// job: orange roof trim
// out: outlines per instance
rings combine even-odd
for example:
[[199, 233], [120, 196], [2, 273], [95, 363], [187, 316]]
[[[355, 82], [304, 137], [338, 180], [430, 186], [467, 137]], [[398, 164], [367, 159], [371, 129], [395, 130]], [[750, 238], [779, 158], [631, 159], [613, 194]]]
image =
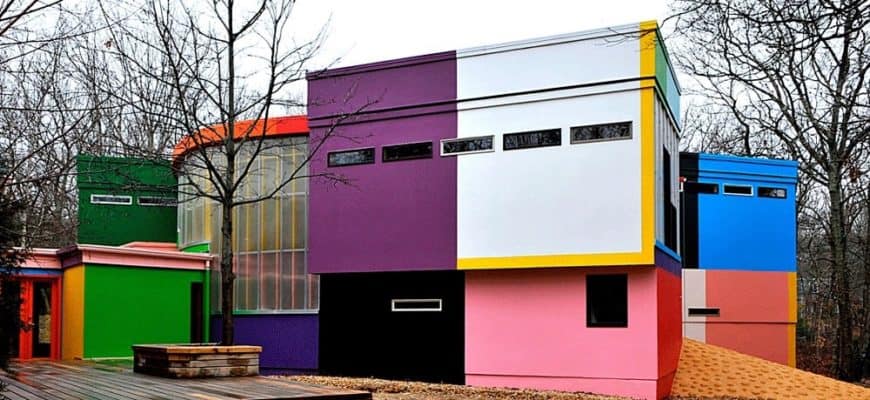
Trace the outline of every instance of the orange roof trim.
[[[245, 132], [251, 132], [249, 137], [272, 136], [278, 137], [296, 135], [307, 135], [309, 131], [307, 116], [303, 115], [274, 117], [265, 120], [265, 130], [263, 126], [264, 120], [245, 120], [236, 122], [233, 138], [241, 139]], [[174, 147], [172, 158], [174, 163], [180, 157], [196, 149], [201, 145], [208, 145], [221, 142], [226, 137], [224, 124], [217, 124], [200, 130], [194, 134], [199, 135], [199, 139], [194, 140], [193, 135], [186, 136]]]

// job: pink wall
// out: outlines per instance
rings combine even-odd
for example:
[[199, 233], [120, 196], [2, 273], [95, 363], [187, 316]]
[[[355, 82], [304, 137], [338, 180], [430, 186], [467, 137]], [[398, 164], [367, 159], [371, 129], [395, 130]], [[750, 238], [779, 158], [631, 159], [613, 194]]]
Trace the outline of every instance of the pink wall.
[[789, 336], [787, 324], [766, 324], [756, 323], [752, 324], [730, 323], [708, 323], [706, 327], [706, 343], [723, 347], [778, 363], [789, 365], [789, 355], [790, 347], [787, 340]]
[[[611, 268], [572, 268], [547, 270], [469, 271], [466, 276], [466, 380], [469, 385], [523, 387], [586, 391], [649, 398], [657, 397], [657, 384], [660, 374], [657, 331], [670, 322], [675, 327], [666, 329], [668, 334], [680, 331], [679, 307], [673, 322], [673, 303], [662, 301], [669, 311], [667, 321], [657, 319], [658, 295], [674, 291], [679, 302], [679, 277], [673, 289], [670, 280], [662, 293], [657, 292], [657, 269], [652, 267], [615, 267]], [[628, 328], [586, 328], [585, 274], [628, 273], [629, 312]]]

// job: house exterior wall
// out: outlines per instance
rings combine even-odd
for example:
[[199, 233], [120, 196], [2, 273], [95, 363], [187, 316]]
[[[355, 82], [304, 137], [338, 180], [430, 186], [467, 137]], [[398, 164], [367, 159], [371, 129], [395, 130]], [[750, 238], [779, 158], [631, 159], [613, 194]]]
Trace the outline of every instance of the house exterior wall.
[[83, 358], [85, 297], [84, 293], [85, 281], [84, 266], [80, 265], [64, 269], [62, 281], [62, 311], [61, 315], [62, 327], [61, 358], [66, 360]]
[[[661, 267], [609, 267], [592, 269], [557, 268], [541, 272], [534, 270], [488, 271], [466, 271], [466, 381], [469, 385], [519, 387], [603, 393], [640, 398], [661, 398], [669, 393], [679, 353], [679, 277]], [[586, 275], [628, 273], [628, 328], [590, 328], [586, 326]]]
[[84, 268], [84, 312], [82, 328], [83, 343], [82, 358], [115, 357], [132, 357], [131, 345], [145, 343], [182, 343], [190, 341], [190, 315], [191, 284], [195, 282], [204, 283], [204, 271], [193, 271], [158, 268], [129, 267], [87, 264]]
[[[313, 179], [310, 186], [309, 265], [312, 273], [409, 270], [434, 270], [455, 269], [456, 239], [456, 159], [438, 157], [386, 163], [381, 162], [383, 145], [431, 141], [437, 146], [440, 139], [456, 137], [456, 117], [454, 101], [456, 97], [456, 66], [453, 52], [425, 56], [331, 71], [309, 77], [309, 121], [312, 143], [323, 143], [311, 162], [311, 175], [329, 173], [338, 174], [351, 181], [351, 185], [336, 184], [325, 179]], [[375, 146], [375, 163], [334, 168], [327, 167], [327, 154], [331, 151]], [[357, 115], [332, 132], [332, 121], [337, 114], [357, 110], [370, 103], [365, 112]], [[332, 135], [324, 141], [324, 135]]]
[[[682, 175], [689, 181], [716, 185], [719, 193], [701, 193], [685, 192], [686, 266], [683, 270], [684, 313], [684, 334], [690, 338], [721, 346], [791, 366], [795, 366], [795, 329], [797, 320], [795, 188], [797, 177], [797, 164], [791, 161], [758, 159], [704, 154], [682, 154]], [[725, 184], [752, 186], [752, 195], [735, 195], [724, 193]], [[759, 187], [781, 188], [787, 190], [784, 198], [759, 197]], [[714, 315], [689, 315], [690, 309], [706, 309], [718, 312]]]
[[[78, 243], [108, 245], [119, 245], [135, 241], [176, 242], [176, 210], [174, 202], [176, 198], [176, 180], [168, 162], [157, 162], [150, 160], [127, 158], [103, 157], [80, 155], [77, 159], [77, 184], [79, 191], [79, 212]], [[91, 195], [115, 195], [130, 196], [131, 204], [127, 205], [101, 204], [93, 204]], [[170, 200], [167, 205], [140, 205], [141, 197], [153, 197]], [[132, 223], [136, 224], [136, 229], [129, 229]]]
[[[336, 174], [354, 183], [348, 187], [323, 179], [311, 181], [310, 266], [313, 273], [629, 265], [653, 265], [656, 240], [656, 129], [674, 116], [657, 116], [656, 101], [668, 103], [668, 87], [678, 92], [668, 61], [659, 52], [656, 23], [647, 23], [462, 50], [313, 73], [309, 74], [309, 117], [313, 144], [330, 135], [312, 159], [312, 175]], [[631, 139], [571, 145], [570, 127], [611, 122], [631, 122]], [[503, 151], [503, 134], [559, 127], [562, 146]], [[437, 151], [440, 140], [493, 134], [493, 152], [443, 157]], [[387, 163], [381, 162], [383, 145], [429, 141], [435, 149], [431, 158]], [[374, 147], [375, 163], [340, 167], [327, 166], [328, 152]], [[676, 142], [676, 128], [659, 133], [672, 149]], [[674, 178], [678, 161], [674, 153]]]
[[[236, 343], [262, 346], [260, 357], [260, 372], [264, 374], [280, 374], [293, 373], [308, 374], [315, 373], [318, 368], [319, 340], [319, 318], [317, 314], [239, 314], [234, 316], [235, 338]], [[222, 336], [221, 327], [222, 319], [219, 315], [211, 318], [211, 342], [220, 342]]]

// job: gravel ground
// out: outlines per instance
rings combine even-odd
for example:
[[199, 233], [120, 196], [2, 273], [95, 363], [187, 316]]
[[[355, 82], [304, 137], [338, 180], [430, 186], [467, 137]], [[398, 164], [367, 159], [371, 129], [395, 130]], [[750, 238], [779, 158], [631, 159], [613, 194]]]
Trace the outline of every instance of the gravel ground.
[[478, 388], [459, 385], [396, 381], [378, 379], [317, 376], [289, 376], [280, 378], [301, 382], [373, 392], [373, 400], [405, 400], [418, 399], [441, 400], [463, 400], [467, 399], [494, 400], [508, 399], [515, 400], [612, 400], [625, 398], [590, 394], [548, 391]]

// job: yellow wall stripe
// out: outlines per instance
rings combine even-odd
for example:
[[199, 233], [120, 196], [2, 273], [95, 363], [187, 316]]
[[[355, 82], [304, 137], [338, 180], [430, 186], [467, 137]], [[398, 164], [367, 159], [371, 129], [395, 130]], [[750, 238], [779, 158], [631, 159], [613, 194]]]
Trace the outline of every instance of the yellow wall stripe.
[[789, 323], [787, 336], [788, 344], [788, 366], [796, 367], [796, 334], [797, 312], [798, 303], [797, 302], [797, 277], [795, 272], [790, 272], [787, 274], [788, 296], [788, 319]]
[[544, 267], [584, 267], [618, 265], [650, 265], [643, 252], [629, 252], [627, 253], [570, 254], [499, 257], [489, 257], [461, 258], [457, 260], [457, 267], [464, 270], [475, 269], [498, 269]]
[[[641, 83], [640, 104], [641, 124], [640, 128], [641, 154], [641, 212], [642, 252], [647, 263], [654, 263], [655, 225], [655, 175], [655, 153], [656, 149], [655, 130], [655, 80], [643, 80]], [[640, 73], [642, 77], [655, 77], [655, 53], [657, 21], [645, 21], [640, 24], [641, 34], [640, 41]]]
[[76, 266], [65, 270], [63, 274], [62, 295], [62, 324], [61, 355], [63, 359], [81, 359], [83, 355], [84, 321], [84, 302], [85, 266]]

